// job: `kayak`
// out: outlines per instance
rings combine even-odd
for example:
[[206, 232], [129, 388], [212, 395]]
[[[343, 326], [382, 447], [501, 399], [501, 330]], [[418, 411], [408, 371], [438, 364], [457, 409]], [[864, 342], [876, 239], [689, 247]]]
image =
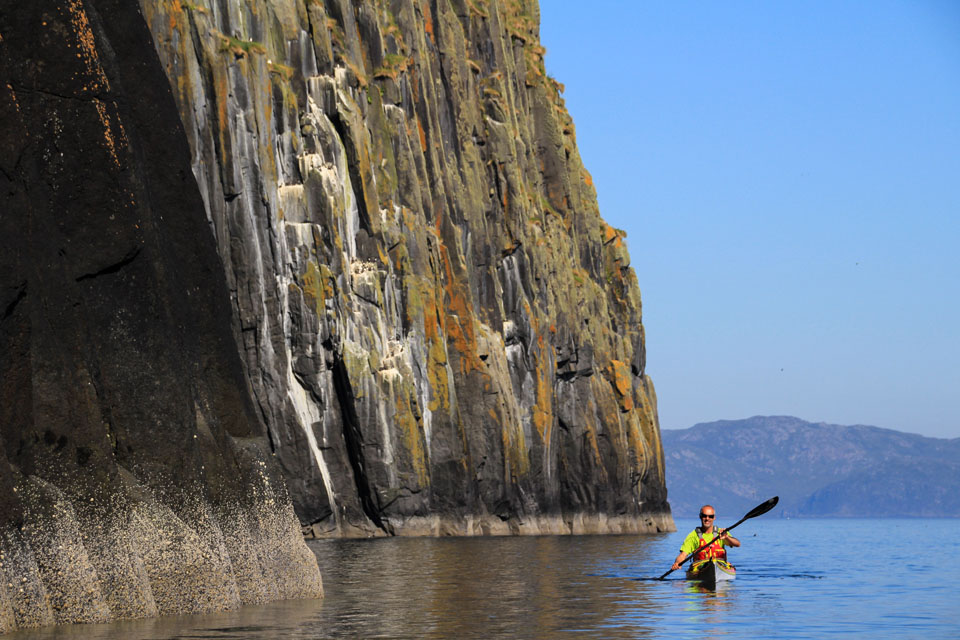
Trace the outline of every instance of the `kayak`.
[[694, 563], [686, 572], [686, 579], [698, 581], [703, 585], [709, 587], [715, 586], [719, 583], [727, 582], [735, 579], [736, 574], [736, 570], [734, 566], [721, 559], [715, 558]]

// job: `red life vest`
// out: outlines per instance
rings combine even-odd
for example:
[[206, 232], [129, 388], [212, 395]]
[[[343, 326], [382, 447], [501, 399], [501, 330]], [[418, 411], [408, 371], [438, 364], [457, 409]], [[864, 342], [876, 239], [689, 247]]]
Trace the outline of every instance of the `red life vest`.
[[[720, 538], [714, 530], [714, 540], [694, 555], [693, 562], [695, 563], [714, 558], [725, 560], [727, 556], [725, 548], [723, 547]], [[701, 546], [705, 543], [703, 534], [698, 527], [697, 532], [699, 542], [698, 546]]]

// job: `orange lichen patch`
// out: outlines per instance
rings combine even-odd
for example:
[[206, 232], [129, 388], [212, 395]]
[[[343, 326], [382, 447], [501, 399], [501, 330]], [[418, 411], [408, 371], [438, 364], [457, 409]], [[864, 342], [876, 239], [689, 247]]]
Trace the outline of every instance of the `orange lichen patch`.
[[109, 91], [109, 83], [99, 63], [97, 54], [95, 37], [86, 14], [81, 0], [69, 0], [67, 4], [68, 18], [72, 25], [73, 31], [77, 36], [80, 53], [76, 55], [83, 60], [87, 73], [93, 82], [85, 88], [95, 92]]
[[378, 244], [377, 247], [378, 256], [381, 262], [385, 266], [390, 266], [391, 263], [388, 254], [384, 250], [382, 246]]
[[416, 120], [417, 125], [419, 134], [419, 138], [422, 152], [426, 154], [427, 148], [427, 144], [425, 132], [421, 121], [419, 117], [417, 117]]
[[99, 118], [104, 129], [104, 139], [107, 149], [117, 168], [121, 167], [117, 152], [118, 143], [126, 147], [126, 139], [124, 130], [120, 124], [117, 125], [119, 141], [116, 139], [106, 105], [103, 101], [95, 99], [94, 103]]
[[538, 334], [538, 344], [542, 350], [544, 343], [542, 336], [539, 336], [540, 332], [540, 327], [539, 320], [536, 314], [535, 315], [528, 299], [524, 298], [522, 305], [525, 313], [530, 322], [530, 326], [534, 334]]
[[[185, 74], [175, 75], [177, 93], [179, 102], [182, 104], [188, 100], [191, 92], [192, 85], [190, 82], [189, 76]], [[172, 67], [168, 66], [167, 72], [168, 76], [173, 73]]]
[[[272, 181], [276, 182], [278, 178], [277, 155], [270, 150], [265, 150], [261, 144], [260, 149], [261, 166], [264, 174], [269, 177]], [[273, 118], [274, 101], [268, 99], [261, 102], [262, 108], [262, 122], [267, 123], [272, 122]], [[253, 72], [251, 79], [251, 85], [256, 82], [253, 78], [257, 77], [258, 73], [252, 68], [248, 66], [247, 70]]]
[[427, 407], [433, 412], [440, 410], [450, 410], [450, 391], [447, 373], [446, 365], [438, 360], [438, 356], [446, 357], [442, 350], [442, 344], [436, 343], [431, 343], [429, 351], [430, 359], [428, 365], [428, 379], [432, 393]]
[[621, 410], [625, 412], [632, 410], [634, 406], [632, 390], [632, 378], [629, 366], [621, 361], [616, 360], [612, 360], [607, 369], [607, 376], [618, 397]]
[[552, 426], [554, 422], [553, 399], [553, 390], [549, 373], [548, 359], [554, 355], [551, 348], [551, 353], [547, 354], [541, 351], [541, 357], [537, 359], [535, 370], [536, 388], [535, 392], [536, 400], [532, 410], [532, 422], [545, 446], [549, 448], [552, 432]]
[[627, 234], [623, 231], [615, 228], [604, 222], [603, 225], [603, 229], [604, 235], [603, 244], [608, 245], [612, 243], [614, 248], [620, 248], [623, 244], [622, 239]]
[[428, 352], [427, 375], [430, 388], [432, 392], [428, 407], [432, 411], [450, 408], [450, 396], [449, 379], [447, 369], [447, 357], [441, 331], [440, 318], [434, 296], [424, 296], [423, 306], [424, 310], [424, 334], [428, 344]]
[[5, 86], [9, 93], [12, 102], [14, 107], [18, 113], [22, 111], [18, 102], [16, 92], [11, 84], [7, 83]]
[[224, 130], [227, 126], [228, 116], [228, 105], [227, 98], [229, 91], [227, 75], [220, 70], [219, 66], [214, 66], [214, 73], [215, 95], [217, 110], [218, 122], [222, 138]]
[[433, 45], [435, 43], [435, 38], [433, 21], [428, 2], [421, 5], [423, 13], [424, 21], [424, 30]]
[[[479, 347], [477, 339], [473, 306], [469, 298], [470, 293], [469, 286], [461, 281], [454, 273], [448, 250], [441, 243], [438, 254], [442, 264], [444, 279], [444, 299], [446, 310], [446, 332], [448, 343], [452, 343], [454, 347], [460, 355], [461, 374], [465, 375], [475, 370], [482, 370], [482, 362], [478, 356]], [[441, 222], [438, 217], [438, 227]]]
[[615, 229], [608, 224], [604, 223], [604, 245], [616, 239], [617, 235]]
[[229, 120], [229, 101], [230, 89], [227, 74], [221, 65], [212, 65], [212, 69], [217, 119], [216, 126], [221, 158], [228, 158], [232, 156], [231, 131], [231, 124]]
[[470, 351], [468, 333], [472, 330], [469, 322], [462, 324], [460, 317], [456, 314], [447, 314], [446, 328], [448, 341], [452, 342], [456, 350], [460, 355], [459, 361], [461, 373], [466, 373], [479, 367], [474, 363], [480, 359], [472, 357], [476, 354]]

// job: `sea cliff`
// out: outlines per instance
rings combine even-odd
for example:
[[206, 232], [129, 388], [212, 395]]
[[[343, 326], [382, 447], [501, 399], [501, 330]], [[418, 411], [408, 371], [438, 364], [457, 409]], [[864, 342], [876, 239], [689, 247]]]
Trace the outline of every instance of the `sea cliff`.
[[622, 233], [602, 221], [589, 174], [582, 166], [560, 84], [545, 73], [535, 0], [347, 0], [40, 0], [0, 11], [0, 186], [0, 430], [0, 631], [31, 625], [210, 610], [269, 599], [320, 595], [320, 575], [302, 536], [332, 536], [637, 532], [671, 529], [654, 389], [646, 368], [639, 289]]
[[141, 2], [185, 126], [195, 175], [223, 263], [233, 306], [231, 329], [242, 351], [245, 370], [302, 522], [315, 535], [641, 531], [669, 526], [653, 384], [646, 375], [639, 291], [622, 235], [600, 218], [591, 181], [577, 154], [574, 126], [563, 104], [560, 85], [545, 73], [537, 2], [233, 1], [207, 3]]

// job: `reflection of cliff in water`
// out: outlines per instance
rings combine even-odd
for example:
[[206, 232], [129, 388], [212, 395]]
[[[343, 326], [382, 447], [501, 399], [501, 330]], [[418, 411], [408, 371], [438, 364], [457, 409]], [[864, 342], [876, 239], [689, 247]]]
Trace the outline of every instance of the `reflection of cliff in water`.
[[[395, 539], [357, 542], [337, 541], [311, 543], [328, 584], [325, 614], [359, 636], [378, 628], [390, 637], [459, 637], [468, 628], [478, 637], [521, 637], [552, 638], [562, 630], [620, 628], [610, 637], [641, 637], [655, 630], [648, 621], [662, 613], [664, 596], [673, 597], [673, 589], [633, 581], [637, 565], [654, 561], [648, 550], [654, 539], [643, 537], [544, 537], [476, 539]], [[371, 611], [370, 602], [378, 603]]]
[[663, 636], [658, 623], [679, 600], [681, 583], [634, 581], [639, 566], [660, 566], [663, 537], [643, 536], [544, 537], [508, 538], [396, 538], [372, 540], [335, 540], [310, 542], [325, 577], [326, 597], [322, 600], [287, 601], [245, 608], [229, 613], [116, 622], [104, 625], [52, 627], [31, 632], [31, 640], [144, 640], [161, 637], [211, 637], [226, 634], [238, 640], [251, 640], [269, 637], [304, 639], [320, 637], [463, 638], [519, 637], [548, 639], [571, 633], [576, 637], [637, 638]]

